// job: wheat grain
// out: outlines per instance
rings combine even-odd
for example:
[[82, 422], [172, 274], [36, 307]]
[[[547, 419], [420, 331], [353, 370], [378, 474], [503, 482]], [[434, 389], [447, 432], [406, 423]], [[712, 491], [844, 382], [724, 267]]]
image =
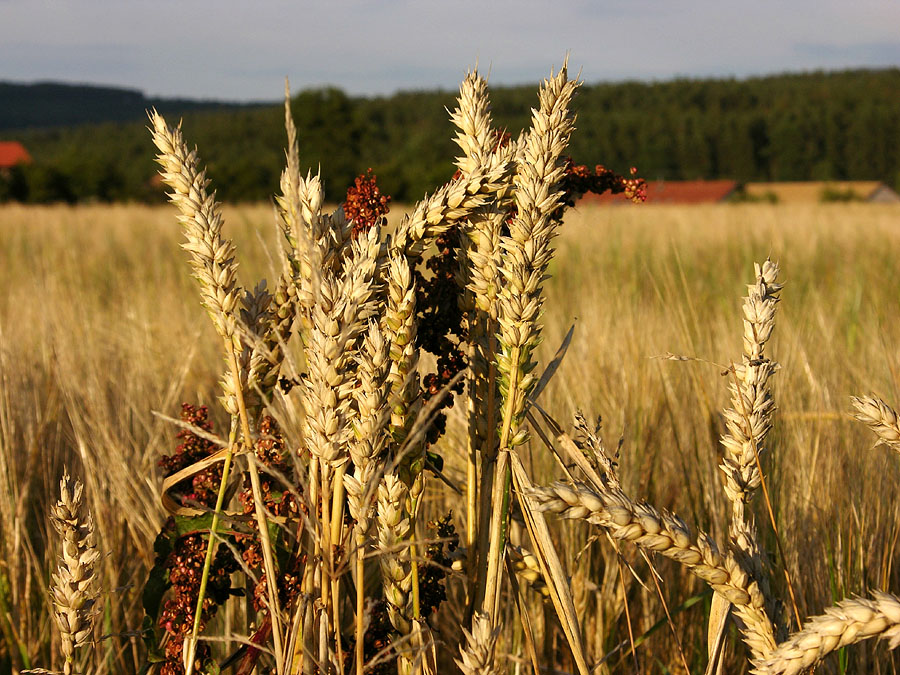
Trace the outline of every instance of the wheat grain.
[[379, 556], [390, 620], [396, 630], [402, 635], [409, 635], [412, 629], [411, 618], [410, 593], [412, 585], [412, 576], [411, 563], [408, 555], [404, 555], [408, 546], [407, 541], [410, 534], [410, 521], [406, 511], [408, 488], [395, 473], [385, 473], [379, 486], [377, 519]]

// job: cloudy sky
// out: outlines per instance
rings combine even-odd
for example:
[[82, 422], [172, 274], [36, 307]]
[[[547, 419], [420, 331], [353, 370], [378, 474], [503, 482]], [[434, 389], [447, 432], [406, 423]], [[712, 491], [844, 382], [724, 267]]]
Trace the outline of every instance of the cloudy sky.
[[330, 84], [355, 94], [387, 94], [400, 89], [454, 88], [467, 68], [477, 63], [495, 84], [534, 83], [570, 53], [570, 65], [588, 82], [629, 79], [659, 80], [680, 76], [745, 76], [776, 72], [868, 66], [900, 66], [900, 2], [893, 0], [758, 0], [749, 3], [726, 0], [555, 0], [332, 0], [315, 3], [289, 0], [0, 0], [0, 81], [54, 80], [129, 86], [153, 95], [242, 100], [278, 99], [287, 75], [294, 89]]

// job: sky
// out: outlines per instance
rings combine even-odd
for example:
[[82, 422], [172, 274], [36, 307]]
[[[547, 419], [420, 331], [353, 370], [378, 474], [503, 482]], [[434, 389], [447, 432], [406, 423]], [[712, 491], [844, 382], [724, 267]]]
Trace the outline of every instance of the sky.
[[456, 88], [467, 70], [477, 64], [493, 85], [535, 83], [569, 57], [569, 66], [588, 83], [629, 79], [664, 80], [676, 77], [742, 77], [772, 73], [900, 65], [900, 0], [755, 0], [751, 2], [692, 0], [558, 0], [554, 2], [534, 0], [332, 0], [314, 3], [295, 0], [0, 0], [0, 80], [19, 82], [44, 80], [124, 86], [141, 90], [148, 95], [246, 101], [280, 99], [286, 75], [293, 90], [332, 85], [358, 95], [390, 94], [399, 90]]

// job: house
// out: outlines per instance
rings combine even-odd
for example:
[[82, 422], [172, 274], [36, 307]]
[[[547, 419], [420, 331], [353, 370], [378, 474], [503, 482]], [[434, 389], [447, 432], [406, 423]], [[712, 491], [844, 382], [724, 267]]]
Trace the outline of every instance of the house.
[[[726, 202], [737, 190], [739, 186], [738, 181], [728, 180], [696, 180], [692, 181], [648, 181], [646, 188], [646, 202], [657, 204], [690, 204]], [[605, 193], [601, 195], [587, 194], [580, 202], [586, 204], [608, 204], [629, 203], [628, 199], [621, 194], [615, 195]]]
[[28, 164], [32, 162], [32, 158], [25, 148], [21, 143], [14, 141], [0, 141], [0, 171], [5, 171], [10, 169], [19, 164]]
[[801, 182], [748, 182], [744, 187], [745, 194], [752, 199], [769, 200], [781, 203], [814, 203], [834, 201], [893, 202], [900, 202], [900, 195], [885, 184], [877, 181], [805, 181]]

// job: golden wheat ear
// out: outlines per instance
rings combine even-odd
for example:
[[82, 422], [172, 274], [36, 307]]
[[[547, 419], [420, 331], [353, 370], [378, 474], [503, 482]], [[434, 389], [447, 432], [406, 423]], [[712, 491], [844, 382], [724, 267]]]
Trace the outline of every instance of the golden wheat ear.
[[94, 621], [98, 611], [95, 606], [99, 592], [95, 574], [95, 565], [99, 557], [99, 552], [95, 545], [92, 519], [90, 513], [83, 513], [83, 484], [79, 481], [73, 481], [66, 470], [60, 482], [60, 498], [50, 510], [51, 523], [62, 538], [61, 555], [57, 569], [53, 577], [51, 595], [60, 636], [65, 675], [74, 673], [76, 650], [93, 642]]

